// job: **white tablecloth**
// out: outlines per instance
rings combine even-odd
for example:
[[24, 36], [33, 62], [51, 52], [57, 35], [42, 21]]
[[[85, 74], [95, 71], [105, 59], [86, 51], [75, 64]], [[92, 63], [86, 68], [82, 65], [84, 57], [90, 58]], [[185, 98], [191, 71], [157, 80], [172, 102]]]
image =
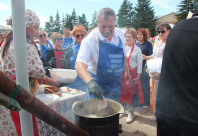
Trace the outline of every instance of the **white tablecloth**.
[[[72, 110], [72, 104], [76, 101], [81, 101], [86, 99], [86, 94], [85, 92], [82, 92], [74, 94], [63, 93], [58, 100], [50, 102], [43, 102], [55, 111], [62, 115], [64, 117], [68, 120], [72, 122], [73, 123], [75, 123], [75, 116]], [[51, 126], [47, 124], [41, 120], [40, 119], [36, 119], [37, 123], [37, 125], [39, 133], [40, 136], [64, 136], [66, 135]]]

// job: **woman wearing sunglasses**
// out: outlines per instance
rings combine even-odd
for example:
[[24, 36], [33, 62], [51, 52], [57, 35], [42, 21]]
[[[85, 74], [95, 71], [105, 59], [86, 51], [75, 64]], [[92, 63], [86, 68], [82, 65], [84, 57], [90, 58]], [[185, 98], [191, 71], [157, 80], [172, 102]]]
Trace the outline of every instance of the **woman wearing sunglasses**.
[[61, 48], [61, 46], [63, 42], [63, 35], [57, 32], [53, 32], [51, 36], [51, 39], [53, 43], [54, 48], [50, 49], [46, 51], [45, 66], [49, 66], [53, 68], [62, 68], [61, 64], [62, 62], [62, 57], [64, 50], [62, 46]]
[[[74, 53], [73, 55], [70, 59], [70, 62], [69, 69], [75, 69], [76, 57], [77, 59], [78, 51], [79, 51], [82, 40], [84, 39], [86, 35], [86, 31], [85, 27], [81, 25], [78, 25], [74, 27], [72, 32], [74, 39], [75, 39], [74, 44], [72, 47], [73, 51], [74, 49]], [[86, 91], [85, 89], [86, 85], [84, 81], [78, 76], [77, 77], [73, 84], [71, 85], [69, 85], [69, 87], [77, 89], [80, 89], [82, 91]]]
[[[171, 30], [171, 28], [169, 24], [165, 23], [164, 24], [160, 24], [157, 28], [157, 30], [159, 37], [160, 41], [158, 41], [154, 44], [153, 53], [152, 55], [148, 56], [144, 56], [145, 59], [148, 60], [147, 63], [149, 69], [148, 69], [150, 74], [149, 74], [154, 80], [154, 111], [155, 114], [155, 107], [157, 92], [159, 81], [160, 74], [161, 70], [161, 65], [164, 52], [164, 48], [165, 48], [167, 38]], [[151, 118], [151, 120], [155, 121], [156, 119], [155, 115], [154, 117]]]
[[47, 36], [45, 31], [41, 30], [40, 30], [38, 34], [37, 40], [38, 38], [39, 42], [39, 43], [41, 54], [43, 57], [45, 62], [46, 52], [48, 49], [52, 49], [53, 47], [49, 40], [47, 40]]

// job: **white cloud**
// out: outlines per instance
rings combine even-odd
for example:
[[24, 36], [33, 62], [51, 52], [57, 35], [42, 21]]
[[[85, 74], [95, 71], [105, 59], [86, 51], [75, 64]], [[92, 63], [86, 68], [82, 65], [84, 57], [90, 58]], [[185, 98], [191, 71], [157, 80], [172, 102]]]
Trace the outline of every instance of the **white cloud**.
[[9, 6], [2, 3], [0, 3], [0, 10], [9, 10]]
[[170, 4], [172, 0], [151, 0], [153, 5], [160, 7], [164, 9], [172, 10], [171, 4]]
[[46, 17], [39, 16], [41, 22], [40, 27], [44, 27], [43, 28], [45, 27], [45, 22], [48, 22], [49, 20], [49, 18], [44, 18]]

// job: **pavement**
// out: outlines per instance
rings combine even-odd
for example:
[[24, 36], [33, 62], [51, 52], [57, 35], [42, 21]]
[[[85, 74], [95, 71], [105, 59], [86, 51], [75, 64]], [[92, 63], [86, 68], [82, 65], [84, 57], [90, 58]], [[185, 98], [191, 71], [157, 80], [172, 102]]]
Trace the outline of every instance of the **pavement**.
[[126, 121], [127, 115], [126, 115], [119, 120], [119, 124], [122, 124], [122, 128], [123, 132], [118, 135], [121, 136], [155, 136], [157, 135], [156, 126], [156, 121], [152, 121], [149, 119], [153, 117], [153, 112], [151, 112], [151, 108], [144, 109], [141, 107], [136, 107], [135, 111], [133, 117], [134, 115], [134, 121], [131, 123], [130, 124], [126, 123]]

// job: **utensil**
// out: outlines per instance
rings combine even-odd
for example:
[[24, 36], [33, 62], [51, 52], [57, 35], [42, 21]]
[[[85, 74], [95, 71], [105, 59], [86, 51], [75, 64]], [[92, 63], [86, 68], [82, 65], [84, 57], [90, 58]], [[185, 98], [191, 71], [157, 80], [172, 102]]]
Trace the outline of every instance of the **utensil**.
[[45, 89], [51, 92], [56, 95], [61, 96], [63, 94], [61, 93], [56, 93], [51, 90], [52, 89], [46, 88]]

